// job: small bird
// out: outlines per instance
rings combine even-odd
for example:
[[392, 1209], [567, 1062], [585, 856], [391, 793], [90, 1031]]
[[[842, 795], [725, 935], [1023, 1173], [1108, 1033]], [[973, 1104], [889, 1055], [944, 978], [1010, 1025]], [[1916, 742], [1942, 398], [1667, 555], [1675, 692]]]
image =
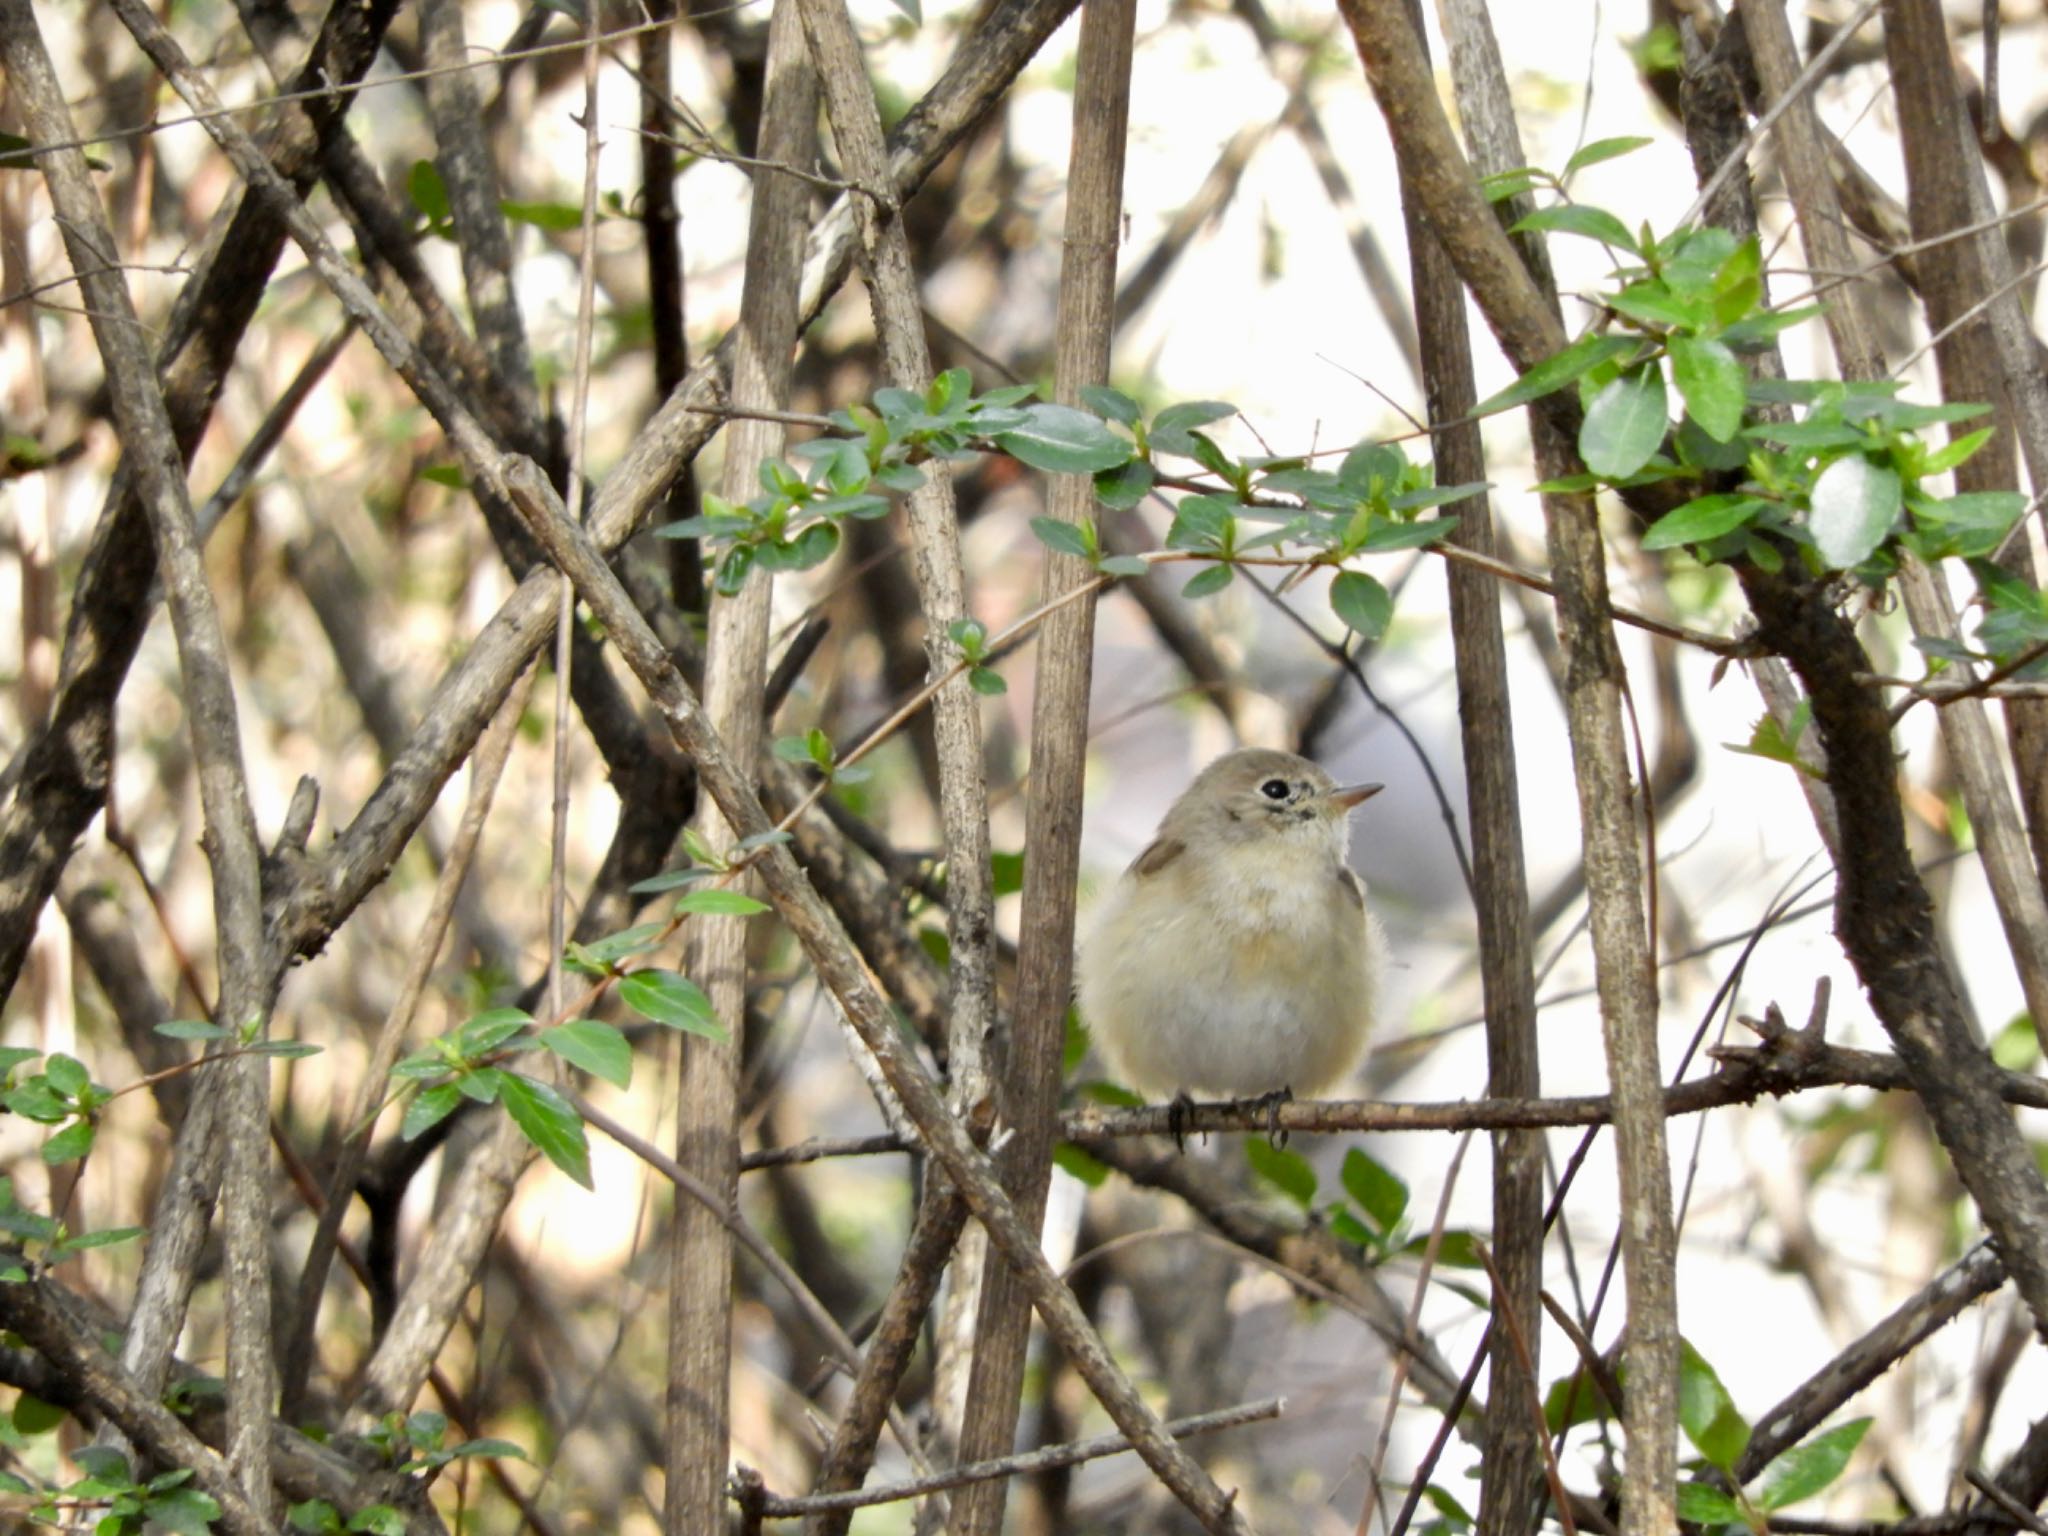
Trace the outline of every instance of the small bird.
[[1366, 907], [1364, 882], [1346, 865], [1347, 816], [1382, 785], [1339, 786], [1321, 767], [1295, 754], [1248, 748], [1212, 762], [1169, 809], [1155, 838], [1101, 902], [1077, 959], [1081, 1015], [1119, 1082], [1157, 1097], [1195, 1092], [1235, 1099], [1313, 1096], [1340, 1081], [1358, 1063], [1373, 1027], [1384, 942], [1379, 924]]

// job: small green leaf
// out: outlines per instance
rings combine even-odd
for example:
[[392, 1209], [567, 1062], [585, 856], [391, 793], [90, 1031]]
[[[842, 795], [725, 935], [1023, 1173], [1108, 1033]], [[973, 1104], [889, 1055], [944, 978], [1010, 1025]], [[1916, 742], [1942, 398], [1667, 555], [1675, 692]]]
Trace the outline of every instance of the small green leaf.
[[672, 971], [644, 969], [635, 971], [621, 980], [619, 991], [621, 1000], [635, 1011], [660, 1024], [720, 1041], [728, 1039], [728, 1033], [718, 1020], [708, 997], [697, 985]]
[[1341, 1179], [1347, 1193], [1372, 1222], [1382, 1237], [1391, 1233], [1406, 1212], [1410, 1191], [1401, 1179], [1360, 1149], [1354, 1147], [1347, 1150], [1341, 1169]]
[[1151, 564], [1140, 556], [1131, 555], [1106, 557], [1097, 563], [1096, 569], [1102, 575], [1123, 578], [1133, 578], [1145, 575]]
[[84, 1065], [72, 1056], [62, 1053], [52, 1053], [46, 1061], [44, 1073], [50, 1085], [65, 1098], [75, 1100], [90, 1087], [90, 1077]]
[[66, 1239], [63, 1246], [67, 1252], [101, 1248], [120, 1245], [134, 1240], [144, 1235], [147, 1229], [139, 1225], [113, 1228], [99, 1229], [74, 1235]]
[[79, 1118], [46, 1140], [40, 1150], [42, 1160], [48, 1165], [56, 1166], [85, 1157], [92, 1149], [95, 1138], [95, 1127], [89, 1119]]
[[409, 1142], [415, 1140], [454, 1111], [463, 1102], [464, 1094], [455, 1083], [444, 1083], [419, 1091], [408, 1104], [401, 1125], [401, 1139]]
[[322, 1054], [325, 1047], [309, 1042], [283, 1039], [275, 1039], [255, 1042], [246, 1047], [247, 1054], [271, 1059], [286, 1060], [302, 1059]]
[[1895, 524], [1902, 504], [1900, 476], [1888, 466], [1876, 464], [1860, 453], [1850, 453], [1830, 464], [1815, 480], [1811, 493], [1808, 527], [1821, 558], [1832, 569], [1849, 569], [1863, 562], [1878, 548]]
[[1207, 566], [1190, 579], [1182, 588], [1182, 597], [1192, 600], [1199, 600], [1222, 590], [1232, 582], [1235, 573], [1231, 565], [1222, 561]]
[[1380, 582], [1365, 573], [1344, 570], [1332, 582], [1330, 592], [1331, 607], [1338, 618], [1368, 641], [1377, 641], [1384, 633], [1392, 617], [1392, 598]]
[[1733, 1469], [1750, 1439], [1750, 1428], [1735, 1407], [1713, 1367], [1687, 1342], [1681, 1339], [1678, 1418], [1687, 1437], [1708, 1463], [1725, 1472]]
[[1538, 399], [1571, 383], [1597, 367], [1636, 351], [1641, 344], [1635, 337], [1590, 332], [1552, 356], [1534, 365], [1513, 384], [1473, 408], [1473, 416], [1484, 416]]
[[501, 199], [498, 206], [502, 215], [510, 220], [553, 232], [564, 232], [579, 229], [583, 222], [583, 209], [579, 206], [554, 202], [529, 202]]
[[1562, 171], [1562, 176], [1568, 178], [1581, 169], [1626, 155], [1653, 142], [1652, 138], [1637, 136], [1623, 136], [1600, 139], [1584, 145], [1569, 158]]
[[312, 1536], [328, 1536], [343, 1529], [337, 1512], [332, 1505], [322, 1500], [314, 1499], [291, 1505], [287, 1511], [287, 1519], [292, 1528]]
[[1672, 363], [1673, 380], [1685, 402], [1687, 413], [1714, 441], [1725, 443], [1733, 439], [1741, 424], [1747, 401], [1747, 374], [1733, 352], [1720, 341], [1673, 334], [1667, 344]]
[[768, 904], [741, 892], [723, 889], [706, 889], [691, 892], [679, 899], [675, 906], [675, 915], [750, 916], [770, 910]]
[[641, 895], [655, 895], [694, 884], [713, 877], [720, 872], [707, 867], [693, 866], [667, 871], [629, 886], [630, 893]]
[[154, 1032], [172, 1039], [191, 1040], [216, 1040], [230, 1037], [233, 1032], [208, 1020], [171, 1020], [154, 1026]]
[[969, 685], [975, 692], [987, 696], [999, 696], [1007, 692], [1008, 684], [1004, 677], [990, 668], [978, 665], [970, 668], [967, 674]]
[[630, 1087], [632, 1060], [631, 1046], [618, 1030], [607, 1024], [592, 1019], [574, 1019], [540, 1032], [541, 1044], [572, 1065], [603, 1079], [623, 1090]]
[[1583, 1365], [1554, 1382], [1544, 1395], [1544, 1415], [1547, 1429], [1554, 1435], [1581, 1424], [1617, 1417], [1617, 1410], [1605, 1397]]
[[1735, 494], [1715, 494], [1696, 498], [1660, 518], [1642, 537], [1641, 544], [1645, 550], [1658, 550], [1711, 541], [1743, 525], [1768, 503], [1759, 498]]
[[1106, 1180], [1110, 1171], [1107, 1165], [1074, 1143], [1062, 1141], [1056, 1144], [1052, 1156], [1055, 1166], [1090, 1188], [1100, 1187]]
[[19, 1394], [11, 1413], [12, 1426], [22, 1434], [31, 1436], [46, 1433], [60, 1426], [68, 1416], [66, 1410], [24, 1391]]
[[1590, 471], [1612, 479], [1624, 478], [1642, 469], [1661, 445], [1668, 426], [1666, 392], [1661, 370], [1653, 363], [1623, 373], [1601, 389], [1588, 408], [1578, 438], [1579, 453]]
[[1217, 401], [1195, 401], [1174, 404], [1161, 410], [1150, 425], [1148, 436], [1153, 449], [1183, 457], [1196, 457], [1197, 441], [1193, 434], [1195, 428], [1235, 416], [1238, 409], [1230, 403]]
[[594, 1189], [589, 1164], [589, 1148], [583, 1122], [572, 1106], [554, 1088], [516, 1073], [505, 1073], [501, 1099], [517, 1127], [537, 1149], [568, 1176], [587, 1189]]
[[1767, 1511], [1775, 1511], [1820, 1493], [1837, 1479], [1872, 1424], [1868, 1417], [1849, 1421], [1777, 1456], [1766, 1469], [1756, 1498], [1757, 1506]]
[[1100, 416], [1126, 426], [1135, 426], [1141, 418], [1140, 408], [1127, 394], [1108, 386], [1088, 385], [1080, 388], [1079, 397], [1082, 404]]
[[1684, 1483], [1676, 1488], [1677, 1511], [1681, 1520], [1707, 1526], [1742, 1523], [1742, 1511], [1732, 1498], [1718, 1489], [1697, 1483]]
[[1639, 254], [1636, 239], [1619, 219], [1604, 209], [1581, 204], [1560, 204], [1533, 212], [1511, 225], [1510, 234], [1534, 231], [1553, 231], [1578, 235], [1633, 254]]
[[1057, 518], [1042, 516], [1031, 519], [1031, 528], [1041, 542], [1055, 551], [1082, 559], [1093, 559], [1094, 550], [1080, 525]]
[[1033, 468], [1052, 473], [1094, 473], [1126, 464], [1134, 455], [1132, 443], [1110, 431], [1100, 417], [1073, 407], [1041, 402], [1024, 407], [1026, 424], [994, 434], [994, 441], [1007, 453]]
[[147, 1499], [143, 1510], [149, 1523], [180, 1536], [212, 1536], [212, 1523], [220, 1518], [221, 1509], [217, 1501], [200, 1489], [189, 1487], [178, 1487]]
[[1312, 1206], [1318, 1185], [1314, 1169], [1301, 1155], [1290, 1150], [1276, 1147], [1262, 1137], [1252, 1136], [1245, 1141], [1245, 1151], [1253, 1171], [1305, 1210]]
[[1124, 465], [1096, 473], [1095, 494], [1098, 501], [1114, 510], [1127, 510], [1138, 505], [1150, 492], [1156, 482], [1156, 472], [1148, 459], [1134, 458]]
[[431, 160], [421, 159], [414, 162], [408, 175], [408, 194], [415, 207], [426, 216], [432, 225], [444, 225], [450, 220], [451, 210], [448, 195], [439, 170]]

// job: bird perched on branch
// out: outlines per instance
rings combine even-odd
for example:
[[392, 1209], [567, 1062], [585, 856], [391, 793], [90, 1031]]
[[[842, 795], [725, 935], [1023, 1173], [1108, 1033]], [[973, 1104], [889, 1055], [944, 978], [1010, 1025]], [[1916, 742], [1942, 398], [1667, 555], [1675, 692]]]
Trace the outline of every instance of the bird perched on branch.
[[1366, 904], [1364, 883], [1346, 864], [1348, 814], [1382, 785], [1339, 786], [1321, 767], [1295, 754], [1248, 748], [1213, 761], [1169, 809], [1155, 838], [1101, 902], [1080, 952], [1077, 971], [1081, 1014], [1116, 1077], [1131, 1088], [1156, 1096], [1202, 1094], [1231, 1098], [1312, 1096], [1338, 1083], [1360, 1061], [1374, 1022], [1384, 938]]

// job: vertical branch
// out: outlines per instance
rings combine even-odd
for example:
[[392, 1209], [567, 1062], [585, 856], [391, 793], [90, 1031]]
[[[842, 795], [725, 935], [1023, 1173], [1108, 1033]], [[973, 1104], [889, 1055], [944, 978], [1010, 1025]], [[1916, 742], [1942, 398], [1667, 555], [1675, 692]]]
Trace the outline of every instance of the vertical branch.
[[[1447, 564], [1462, 746], [1466, 769], [1491, 1096], [1536, 1098], [1540, 1089], [1531, 941], [1500, 593], [1492, 577], [1455, 561]], [[1541, 1340], [1544, 1144], [1541, 1131], [1508, 1131], [1493, 1132], [1493, 1253], [1499, 1278], [1498, 1295], [1512, 1327], [1493, 1330], [1479, 1529], [1483, 1536], [1528, 1536], [1542, 1517], [1543, 1464], [1542, 1430], [1511, 1383], [1539, 1362], [1524, 1363], [1513, 1350], [1516, 1332], [1535, 1352]], [[1476, 400], [1463, 286], [1405, 186], [1404, 202], [1427, 399], [1426, 420], [1459, 423], [1433, 436], [1437, 483], [1477, 483], [1486, 478], [1480, 426], [1467, 418]], [[1468, 146], [1480, 174], [1524, 164], [1506, 79], [1483, 0], [1450, 0], [1444, 16]], [[1490, 499], [1483, 493], [1444, 509], [1459, 520], [1453, 540], [1485, 556], [1496, 553]], [[1420, 13], [1411, 2], [1410, 15], [1421, 38]]]
[[[1675, 1244], [1656, 1030], [1657, 994], [1644, 908], [1643, 879], [1621, 706], [1625, 677], [1609, 614], [1603, 546], [1591, 497], [1545, 496], [1544, 506], [1562, 638], [1569, 661], [1565, 695], [1579, 801], [1597, 982], [1610, 1078], [1621, 1185], [1622, 1250], [1628, 1289], [1627, 1362], [1630, 1386], [1624, 1409], [1629, 1451], [1621, 1493], [1624, 1536], [1662, 1536], [1675, 1522], [1678, 1335], [1675, 1291]], [[1407, 183], [1513, 361], [1524, 368], [1564, 345], [1564, 333], [1545, 290], [1508, 245], [1455, 144], [1415, 29], [1398, 0], [1342, 0], [1342, 9], [1393, 137]], [[1570, 438], [1541, 406], [1530, 423], [1540, 474], [1551, 479], [1579, 469]]]
[[[40, 160], [73, 269], [82, 288], [126, 451], [152, 530], [178, 647], [185, 708], [197, 763], [204, 820], [202, 840], [211, 868], [220, 977], [220, 1023], [260, 1039], [268, 1019], [259, 848], [241, 754], [241, 738], [226, 646], [205, 573], [177, 442], [148, 348], [119, 271], [119, 255], [80, 149], [46, 151]], [[219, 1070], [226, 1078], [216, 1133], [224, 1143], [228, 1332], [228, 1464], [256, 1508], [268, 1508], [271, 1495], [269, 1430], [274, 1396], [270, 1324], [268, 1058], [247, 1053]], [[27, 0], [0, 0], [0, 47], [33, 139], [55, 145], [73, 144], [77, 134]]]
[[[1003, 1072], [1003, 1117], [1015, 1133], [1002, 1162], [1006, 1188], [1033, 1232], [1042, 1222], [1050, 1169], [1066, 1010], [1069, 1006], [1095, 608], [1090, 598], [1064, 606], [1050, 617], [1040, 635], [1027, 810], [1027, 858], [1013, 1031]], [[1135, 12], [1132, 0], [1084, 0], [1079, 46], [1066, 225], [1056, 329], [1055, 399], [1072, 405], [1084, 386], [1106, 380], [1111, 350]], [[1026, 1291], [1015, 1271], [994, 1267], [986, 1274], [959, 1456], [963, 1462], [1003, 1455], [1012, 1449], [1030, 1325]], [[961, 1491], [950, 1528], [959, 1536], [992, 1536], [1000, 1530], [1007, 1484], [992, 1480]], [[1089, 476], [1054, 476], [1048, 510], [1066, 523], [1089, 519], [1095, 502]], [[1093, 578], [1084, 560], [1048, 550], [1044, 593], [1048, 601]]]
[[[895, 1012], [861, 961], [840, 921], [823, 903], [786, 847], [769, 844], [756, 857], [766, 891], [820, 978], [893, 1087], [924, 1148], [938, 1161], [1007, 1264], [1023, 1277], [1031, 1303], [1112, 1419], [1155, 1473], [1211, 1532], [1235, 1536], [1250, 1530], [1233, 1501], [1163, 1430], [1041, 1250], [1035, 1224], [1026, 1222], [997, 1179], [994, 1170], [905, 1042]], [[764, 837], [773, 830], [748, 777], [729, 754], [676, 666], [585, 535], [567, 519], [550, 488], [531, 463], [510, 455], [503, 466], [520, 509], [558, 567], [571, 577], [650, 696], [676, 741], [697, 765], [701, 784], [743, 837]]]
[[[733, 1261], [731, 1236], [715, 1212], [692, 1201], [678, 1206], [671, 1237], [664, 1528], [673, 1535], [718, 1529], [723, 1518], [728, 1442]], [[676, 1145], [678, 1164], [729, 1203], [738, 1198], [738, 1075], [747, 1001], [746, 919], [703, 916], [693, 922], [692, 966], [730, 1036], [724, 1043], [692, 1038], [683, 1041]], [[808, 189], [797, 177], [762, 167], [755, 171], [741, 313], [733, 359], [732, 400], [741, 409], [781, 410], [788, 399]], [[759, 757], [773, 577], [757, 565], [736, 595], [713, 601], [707, 650], [706, 701], [715, 728], [740, 763], [753, 764]], [[818, 89], [794, 0], [781, 0], [770, 21], [760, 152], [767, 163], [805, 166], [814, 158]], [[737, 502], [754, 493], [758, 464], [782, 451], [783, 429], [772, 422], [739, 419], [729, 427], [722, 492]], [[714, 848], [728, 847], [735, 837], [726, 818], [707, 807], [705, 831]]]

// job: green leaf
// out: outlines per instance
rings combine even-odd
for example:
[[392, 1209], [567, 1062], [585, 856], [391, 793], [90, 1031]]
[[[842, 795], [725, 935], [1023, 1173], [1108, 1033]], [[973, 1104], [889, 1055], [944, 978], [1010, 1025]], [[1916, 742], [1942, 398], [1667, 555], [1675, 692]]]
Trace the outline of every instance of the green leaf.
[[47, 1165], [56, 1166], [85, 1157], [92, 1149], [95, 1138], [95, 1127], [89, 1119], [79, 1118], [46, 1140], [39, 1151], [42, 1159]]
[[366, 1506], [352, 1515], [347, 1523], [346, 1530], [351, 1533], [364, 1533], [368, 1536], [404, 1536], [407, 1528], [403, 1515], [391, 1504], [380, 1503]]
[[140, 1226], [99, 1229], [74, 1235], [65, 1240], [64, 1247], [66, 1251], [80, 1251], [120, 1245], [134, 1240], [144, 1235], [147, 1229]]
[[1219, 562], [1207, 566], [1190, 579], [1182, 588], [1182, 597], [1192, 600], [1199, 600], [1222, 590], [1234, 580], [1234, 568], [1227, 563]]
[[461, 1026], [457, 1035], [457, 1047], [461, 1055], [472, 1060], [490, 1053], [533, 1023], [533, 1018], [526, 1010], [514, 1007], [504, 1007], [486, 1010], [475, 1015]]
[[1147, 459], [1134, 458], [1120, 467], [1098, 472], [1095, 481], [1095, 494], [1098, 501], [1114, 510], [1127, 510], [1138, 505], [1150, 492], [1156, 482], [1156, 471]]
[[1024, 425], [994, 434], [994, 440], [1002, 449], [1032, 468], [1055, 473], [1091, 473], [1111, 469], [1127, 463], [1134, 455], [1133, 444], [1109, 430], [1101, 418], [1070, 406], [1042, 402], [1023, 407], [1027, 419]]
[[325, 1047], [309, 1042], [284, 1039], [271, 1039], [252, 1043], [246, 1049], [248, 1054], [270, 1059], [287, 1060], [302, 1059], [322, 1054]]
[[1589, 1372], [1582, 1366], [1554, 1382], [1544, 1395], [1545, 1426], [1553, 1436], [1580, 1424], [1618, 1417], [1616, 1407], [1608, 1401]]
[[1732, 1470], [1750, 1439], [1750, 1428], [1736, 1408], [1714, 1369], [1687, 1341], [1681, 1340], [1678, 1417], [1686, 1436], [1709, 1463], [1722, 1471]]
[[1511, 225], [1510, 234], [1534, 231], [1553, 231], [1578, 235], [1633, 254], [1640, 254], [1636, 239], [1620, 220], [1604, 209], [1582, 204], [1560, 204], [1533, 212]]
[[1234, 539], [1238, 504], [1224, 497], [1209, 495], [1188, 495], [1178, 503], [1165, 541], [1167, 549], [1182, 550], [1223, 549]]
[[461, 1103], [465, 1095], [455, 1083], [444, 1083], [419, 1091], [408, 1104], [401, 1125], [401, 1137], [405, 1142], [415, 1140], [454, 1111]]
[[1360, 1149], [1354, 1147], [1347, 1150], [1341, 1169], [1341, 1180], [1348, 1195], [1369, 1218], [1382, 1236], [1391, 1233], [1406, 1212], [1410, 1191], [1401, 1179]]
[[178, 1487], [166, 1493], [149, 1498], [145, 1504], [145, 1516], [151, 1524], [181, 1536], [211, 1536], [212, 1523], [221, 1517], [220, 1505], [210, 1496], [198, 1488]]
[[1369, 642], [1377, 641], [1384, 633], [1392, 617], [1392, 598], [1382, 584], [1370, 575], [1353, 571], [1343, 571], [1336, 576], [1330, 587], [1331, 608], [1339, 619]]
[[567, 1062], [624, 1090], [630, 1087], [632, 1068], [631, 1046], [622, 1033], [610, 1025], [592, 1019], [574, 1019], [540, 1032], [539, 1042]]
[[551, 202], [529, 202], [501, 199], [499, 205], [501, 214], [508, 219], [553, 232], [564, 232], [579, 229], [583, 222], [583, 212], [580, 206]]
[[1589, 333], [1528, 370], [1512, 385], [1474, 407], [1473, 416], [1484, 416], [1538, 399], [1571, 383], [1593, 369], [1636, 351], [1640, 344], [1636, 337]]
[[1863, 562], [1878, 548], [1895, 524], [1903, 501], [1899, 475], [1889, 467], [1877, 464], [1858, 452], [1833, 461], [1815, 480], [1810, 496], [1809, 530], [1823, 561], [1832, 569], [1849, 569]]
[[287, 1519], [292, 1528], [312, 1536], [325, 1536], [343, 1529], [337, 1512], [332, 1505], [323, 1500], [314, 1499], [291, 1505], [287, 1511]]
[[1584, 145], [1568, 159], [1561, 173], [1567, 179], [1581, 169], [1626, 155], [1653, 142], [1652, 138], [1639, 136], [1623, 136], [1597, 140]]
[[671, 971], [643, 969], [633, 972], [621, 980], [619, 991], [621, 1000], [635, 1011], [660, 1024], [720, 1041], [728, 1039], [728, 1033], [718, 1020], [706, 994], [691, 981]]
[[1428, 547], [1448, 538], [1455, 530], [1458, 522], [1456, 517], [1445, 516], [1433, 519], [1405, 522], [1377, 521], [1357, 548], [1358, 553], [1378, 553]]
[[1244, 1144], [1247, 1157], [1254, 1172], [1305, 1210], [1312, 1206], [1318, 1183], [1314, 1169], [1301, 1155], [1290, 1150], [1276, 1147], [1262, 1137], [1252, 1135]]
[[676, 915], [750, 916], [770, 910], [768, 904], [741, 892], [723, 889], [707, 889], [691, 892], [678, 900], [675, 907]]
[[1765, 1511], [1774, 1511], [1801, 1501], [1823, 1491], [1839, 1477], [1873, 1421], [1866, 1417], [1847, 1422], [1779, 1455], [1766, 1467], [1755, 1501]]
[[184, 1040], [216, 1040], [230, 1037], [233, 1032], [208, 1020], [171, 1020], [154, 1026], [154, 1032], [169, 1038]]
[[46, 1433], [58, 1427], [68, 1416], [66, 1410], [24, 1391], [19, 1394], [11, 1413], [12, 1426], [22, 1434], [30, 1436]]
[[1684, 1483], [1676, 1488], [1677, 1511], [1681, 1520], [1707, 1526], [1742, 1523], [1742, 1511], [1735, 1501], [1721, 1490], [1698, 1483]]
[[44, 1074], [52, 1088], [66, 1098], [75, 1100], [91, 1086], [88, 1072], [82, 1063], [72, 1056], [62, 1053], [52, 1053], [46, 1061]]
[[587, 1189], [594, 1189], [589, 1164], [589, 1148], [583, 1122], [572, 1106], [554, 1088], [516, 1073], [505, 1073], [501, 1099], [517, 1127], [537, 1149], [568, 1176]]
[[1707, 323], [1709, 316], [1708, 305], [1696, 298], [1674, 294], [1667, 284], [1657, 279], [1645, 279], [1629, 284], [1618, 292], [1605, 296], [1608, 306], [1621, 314], [1650, 326], [1698, 329]]
[[1008, 684], [1003, 676], [988, 667], [978, 665], [970, 668], [967, 677], [971, 689], [977, 693], [986, 696], [999, 696], [1007, 692]]
[[1127, 555], [1106, 557], [1097, 563], [1096, 568], [1101, 575], [1122, 578], [1134, 578], [1144, 575], [1151, 564], [1140, 556]]
[[715, 876], [720, 872], [707, 867], [693, 866], [670, 870], [636, 883], [628, 888], [631, 893], [641, 895], [654, 895], [697, 883]]
[[1632, 475], [1644, 467], [1660, 446], [1668, 427], [1666, 393], [1661, 369], [1650, 363], [1621, 374], [1601, 389], [1588, 408], [1578, 437], [1579, 454], [1590, 470], [1612, 480]]
[[1768, 504], [1760, 498], [1736, 494], [1715, 494], [1696, 498], [1660, 518], [1642, 535], [1641, 546], [1646, 550], [1658, 550], [1711, 541], [1743, 525]]
[[447, 192], [440, 173], [433, 160], [421, 159], [414, 162], [408, 175], [408, 194], [415, 207], [426, 216], [432, 225], [444, 225], [451, 219], [451, 208]]
[[1021, 850], [1013, 853], [1000, 851], [991, 852], [992, 894], [997, 898], [1022, 891], [1025, 856]]
[[1031, 519], [1032, 530], [1041, 543], [1058, 552], [1083, 559], [1092, 559], [1095, 552], [1079, 524], [1047, 516], [1042, 516]]
[[1719, 341], [1673, 334], [1667, 344], [1672, 364], [1673, 380], [1685, 402], [1687, 413], [1715, 442], [1731, 441], [1740, 427], [1747, 402], [1747, 373], [1731, 350]]
[[1052, 1154], [1054, 1165], [1090, 1188], [1100, 1187], [1106, 1180], [1110, 1171], [1107, 1165], [1074, 1143], [1062, 1141], [1056, 1144]]
[[1160, 411], [1151, 424], [1148, 434], [1151, 445], [1157, 450], [1183, 457], [1196, 457], [1198, 445], [1192, 429], [1237, 415], [1237, 408], [1230, 403], [1217, 401], [1196, 401], [1173, 404]]
[[497, 1102], [506, 1074], [496, 1067], [479, 1067], [456, 1076], [452, 1084], [467, 1098], [476, 1103], [487, 1105]]
[[1137, 403], [1124, 393], [1111, 387], [1099, 385], [1088, 385], [1080, 388], [1079, 397], [1082, 404], [1103, 418], [1128, 426], [1135, 426], [1142, 417]]
[[1928, 454], [1922, 466], [1922, 474], [1936, 475], [1954, 468], [1969, 459], [1994, 435], [1995, 429], [1987, 427], [1959, 436]]

